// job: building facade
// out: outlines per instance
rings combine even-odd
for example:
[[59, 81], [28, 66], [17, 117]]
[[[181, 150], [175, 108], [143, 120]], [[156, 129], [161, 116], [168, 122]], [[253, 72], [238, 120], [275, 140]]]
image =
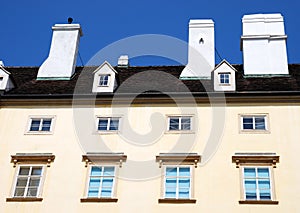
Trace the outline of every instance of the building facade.
[[116, 67], [105, 61], [101, 66], [75, 67], [81, 30], [78, 24], [55, 25], [49, 55], [41, 67], [0, 67], [1, 93], [0, 126], [1, 143], [0, 158], [1, 177], [0, 212], [79, 212], [224, 212], [299, 212], [298, 202], [300, 189], [300, 174], [297, 170], [300, 120], [300, 64], [288, 64], [283, 17], [279, 14], [244, 15], [241, 42], [244, 60], [243, 65], [232, 65], [225, 60], [214, 66], [214, 24], [212, 20], [191, 20], [189, 26], [189, 60], [187, 66], [164, 66], [138, 67], [130, 66], [127, 56], [121, 56]]

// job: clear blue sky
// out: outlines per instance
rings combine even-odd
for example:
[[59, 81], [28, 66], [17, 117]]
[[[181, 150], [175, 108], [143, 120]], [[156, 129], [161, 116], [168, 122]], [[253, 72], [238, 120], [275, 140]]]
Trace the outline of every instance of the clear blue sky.
[[[213, 0], [208, 1], [202, 0], [153, 0], [149, 1], [143, 0], [107, 0], [71, 1], [57, 0], [47, 1], [43, 0], [13, 1], [6, 0], [1, 2], [0, 18], [1, 22], [0, 41], [0, 59], [8, 66], [40, 66], [48, 55], [52, 32], [51, 27], [56, 23], [66, 23], [69, 16], [73, 17], [74, 22], [81, 24], [84, 35], [81, 40], [79, 50], [82, 58], [85, 63], [98, 51], [111, 43], [126, 37], [141, 34], [162, 34], [171, 36], [188, 41], [188, 23], [190, 18], [211, 18], [215, 21], [216, 47], [221, 56], [233, 64], [242, 63], [242, 54], [240, 50], [240, 39], [242, 28], [241, 19], [244, 14], [263, 13], [281, 13], [285, 19], [285, 29], [288, 36], [287, 42], [289, 63], [300, 63], [300, 16], [299, 12], [300, 4], [299, 0]], [[146, 60], [134, 60], [134, 65], [167, 64], [173, 62], [155, 58], [144, 59]], [[216, 63], [220, 62], [216, 57]]]

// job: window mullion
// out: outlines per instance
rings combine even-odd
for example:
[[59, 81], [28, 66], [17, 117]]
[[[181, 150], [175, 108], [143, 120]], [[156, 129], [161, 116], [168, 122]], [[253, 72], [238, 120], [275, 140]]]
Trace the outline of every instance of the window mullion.
[[183, 122], [181, 122], [182, 118], [183, 117], [179, 117], [179, 130], [183, 130], [182, 129], [181, 123]]
[[108, 118], [107, 129], [108, 130], [110, 130], [110, 126], [111, 118]]

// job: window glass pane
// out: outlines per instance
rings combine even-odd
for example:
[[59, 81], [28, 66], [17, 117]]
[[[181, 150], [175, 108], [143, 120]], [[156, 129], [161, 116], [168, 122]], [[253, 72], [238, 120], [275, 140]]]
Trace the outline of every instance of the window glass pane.
[[244, 177], [247, 178], [255, 178], [256, 176], [255, 168], [244, 168]]
[[247, 190], [246, 191], [246, 199], [249, 200], [257, 200], [256, 190], [255, 189], [251, 190], [253, 189], [249, 190], [251, 189]]
[[23, 197], [25, 192], [25, 187], [17, 187], [14, 194], [15, 197]]
[[225, 84], [229, 84], [229, 75], [231, 74], [220, 74], [220, 83]]
[[102, 187], [107, 188], [112, 188], [113, 186], [113, 179], [112, 178], [108, 179], [107, 178], [103, 179], [102, 183]]
[[118, 130], [119, 123], [119, 119], [111, 119], [110, 122], [110, 126], [109, 130]]
[[267, 168], [258, 168], [258, 177], [261, 178], [269, 178], [269, 169]]
[[100, 76], [99, 85], [102, 86], [107, 86], [108, 85], [109, 75], [102, 75]]
[[89, 187], [92, 188], [96, 187], [99, 188], [100, 186], [100, 178], [96, 178], [92, 177], [90, 179]]
[[265, 126], [265, 121], [264, 117], [256, 117], [255, 120], [255, 129], [264, 129], [262, 130], [266, 129]]
[[90, 188], [88, 192], [88, 197], [98, 197], [99, 189], [97, 188]]
[[43, 119], [42, 128], [41, 130], [44, 131], [50, 131], [51, 125], [51, 119]]
[[258, 181], [259, 189], [270, 189], [270, 181], [268, 180], [260, 180]]
[[270, 190], [260, 190], [260, 199], [263, 200], [271, 200], [271, 195]]
[[166, 198], [176, 198], [176, 188], [166, 188], [165, 195]]
[[112, 167], [104, 167], [104, 172], [103, 176], [114, 176], [114, 169], [116, 168]]
[[179, 130], [179, 118], [170, 118], [169, 130]]
[[27, 178], [20, 178], [20, 176], [17, 180], [17, 182], [16, 186], [19, 187], [25, 187], [27, 184]]
[[33, 178], [35, 179], [31, 178], [29, 182], [29, 187], [38, 187], [40, 182], [40, 178]]
[[102, 172], [102, 167], [99, 167], [93, 166], [91, 170], [91, 176], [101, 176]]
[[29, 175], [30, 169], [30, 167], [21, 167], [19, 171], [19, 175]]
[[33, 119], [31, 122], [30, 131], [39, 131], [40, 121], [40, 119]]
[[180, 188], [179, 191], [179, 198], [189, 198], [190, 197], [189, 194], [189, 189], [187, 188]]
[[171, 180], [171, 178], [167, 178], [166, 181], [166, 188], [176, 188], [177, 183], [176, 178], [172, 178]]
[[190, 168], [188, 167], [181, 167], [183, 168], [179, 168], [179, 176], [190, 176]]
[[108, 126], [108, 119], [99, 119], [98, 130], [107, 130]]
[[112, 190], [109, 188], [102, 188], [101, 193], [101, 197], [111, 197], [112, 195]]
[[37, 195], [38, 188], [34, 188], [36, 187], [32, 188], [29, 188], [27, 192], [27, 196], [30, 197], [36, 197]]
[[166, 176], [177, 176], [177, 168], [175, 167], [168, 167], [166, 170]]
[[248, 189], [256, 189], [256, 180], [255, 179], [253, 180], [245, 180], [245, 188]]
[[35, 175], [40, 176], [42, 173], [42, 168], [40, 167], [33, 167], [31, 173], [33, 175]]
[[251, 118], [243, 117], [243, 129], [253, 129], [253, 119]]
[[191, 122], [190, 123], [191, 119], [189, 117], [185, 117], [181, 119], [181, 130], [190, 130], [191, 128], [191, 124], [190, 126]]
[[179, 188], [188, 188], [189, 190], [190, 184], [190, 179], [188, 178], [184, 178], [186, 179], [179, 179]]

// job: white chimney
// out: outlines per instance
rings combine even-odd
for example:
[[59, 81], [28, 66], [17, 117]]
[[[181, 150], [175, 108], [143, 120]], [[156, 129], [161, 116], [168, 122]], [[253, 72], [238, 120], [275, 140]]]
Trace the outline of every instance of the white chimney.
[[128, 55], [121, 55], [118, 60], [118, 67], [122, 67], [127, 68], [129, 65], [129, 59]]
[[244, 68], [244, 75], [277, 75], [288, 74], [288, 65], [286, 45], [286, 41], [287, 37], [284, 30], [284, 22], [283, 18], [281, 14], [254, 14], [252, 15], [245, 15], [242, 20], [243, 24], [243, 34], [241, 38], [241, 48], [243, 52]]
[[209, 19], [207, 20], [190, 20], [189, 25], [189, 36], [188, 59], [188, 63], [182, 72], [180, 76], [181, 79], [191, 79], [195, 78], [202, 79], [211, 79], [211, 72], [215, 66], [215, 55], [214, 32], [214, 24], [213, 20]]
[[52, 40], [49, 55], [48, 57], [41, 66], [38, 71], [37, 80], [67, 80], [71, 78], [75, 71], [79, 42], [81, 35], [82, 37], [82, 32], [81, 28], [79, 24], [56, 24], [52, 27], [53, 33]]

